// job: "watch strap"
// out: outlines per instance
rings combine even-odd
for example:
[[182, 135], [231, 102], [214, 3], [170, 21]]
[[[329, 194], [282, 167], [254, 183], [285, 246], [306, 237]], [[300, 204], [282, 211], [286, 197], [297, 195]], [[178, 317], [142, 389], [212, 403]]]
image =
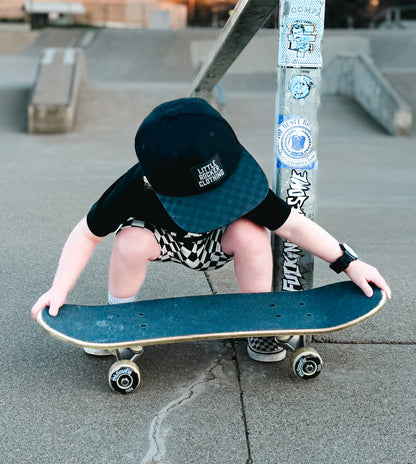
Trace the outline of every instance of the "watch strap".
[[[346, 270], [350, 264], [352, 262], [357, 259], [358, 259], [358, 256], [355, 251], [348, 246], [340, 243], [340, 247], [343, 252], [342, 256], [337, 259], [336, 261], [329, 265], [329, 267], [337, 273], [340, 273]], [[347, 246], [351, 251], [350, 253], [346, 248]]]

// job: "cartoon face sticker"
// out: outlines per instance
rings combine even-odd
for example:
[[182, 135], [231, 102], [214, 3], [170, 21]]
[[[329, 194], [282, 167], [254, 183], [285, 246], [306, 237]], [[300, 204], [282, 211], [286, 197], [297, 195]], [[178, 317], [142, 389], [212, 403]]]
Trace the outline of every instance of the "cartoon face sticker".
[[306, 76], [302, 75], [297, 75], [292, 77], [289, 87], [292, 97], [296, 99], [301, 99], [306, 98], [309, 94], [313, 83], [312, 79]]
[[316, 41], [315, 25], [311, 23], [305, 23], [295, 22], [290, 28], [290, 32], [287, 37], [289, 44], [289, 50], [296, 51], [298, 58], [305, 58], [305, 55], [310, 52], [313, 52]]

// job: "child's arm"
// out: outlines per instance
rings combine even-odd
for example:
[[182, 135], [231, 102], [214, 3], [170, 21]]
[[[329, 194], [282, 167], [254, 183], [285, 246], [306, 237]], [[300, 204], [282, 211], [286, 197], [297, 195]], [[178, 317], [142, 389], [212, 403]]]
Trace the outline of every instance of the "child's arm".
[[96, 237], [90, 230], [84, 217], [75, 227], [69, 236], [65, 244], [61, 255], [56, 273], [51, 289], [40, 297], [31, 310], [31, 315], [35, 322], [38, 312], [46, 306], [50, 307], [49, 312], [51, 316], [56, 316], [61, 306], [65, 303], [66, 299], [89, 260], [96, 246], [102, 239], [102, 237]]
[[[342, 255], [342, 251], [337, 240], [321, 227], [304, 216], [292, 210], [286, 222], [278, 229], [274, 233], [329, 263], [333, 263]], [[358, 259], [349, 264], [345, 272], [352, 281], [361, 288], [367, 296], [372, 296], [373, 291], [368, 282], [372, 282], [385, 292], [387, 297], [391, 299], [391, 290], [376, 268]]]

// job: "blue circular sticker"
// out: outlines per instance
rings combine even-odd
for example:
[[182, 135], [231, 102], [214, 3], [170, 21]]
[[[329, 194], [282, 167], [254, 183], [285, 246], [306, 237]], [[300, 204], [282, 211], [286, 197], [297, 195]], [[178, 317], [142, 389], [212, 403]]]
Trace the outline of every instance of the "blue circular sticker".
[[310, 127], [308, 122], [305, 118], [297, 117], [291, 117], [284, 120], [279, 126], [277, 137], [278, 147], [278, 157], [282, 164], [289, 167], [302, 168], [312, 164], [317, 159], [317, 155], [312, 146], [312, 136]]
[[310, 93], [311, 88], [313, 85], [312, 79], [306, 76], [302, 75], [297, 75], [292, 77], [289, 87], [292, 97], [296, 99], [302, 99], [307, 97]]

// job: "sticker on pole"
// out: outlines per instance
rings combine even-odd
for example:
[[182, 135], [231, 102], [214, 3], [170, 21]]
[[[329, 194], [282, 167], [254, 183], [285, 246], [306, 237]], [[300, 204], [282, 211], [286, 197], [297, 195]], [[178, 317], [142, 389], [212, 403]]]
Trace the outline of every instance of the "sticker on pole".
[[325, 2], [321, 0], [311, 0], [307, 2], [303, 0], [287, 0], [283, 2], [280, 14], [280, 39], [278, 66], [297, 66], [318, 67], [322, 66], [321, 48], [320, 45], [323, 34], [324, 26], [324, 18]]
[[286, 116], [279, 116], [279, 125], [277, 133], [277, 168], [292, 168], [315, 169], [317, 166], [317, 154], [313, 149], [311, 129], [308, 120], [302, 117]]
[[296, 75], [291, 78], [289, 87], [290, 93], [293, 98], [297, 100], [304, 99], [309, 96], [311, 89], [314, 85], [313, 81], [310, 77], [303, 75]]

